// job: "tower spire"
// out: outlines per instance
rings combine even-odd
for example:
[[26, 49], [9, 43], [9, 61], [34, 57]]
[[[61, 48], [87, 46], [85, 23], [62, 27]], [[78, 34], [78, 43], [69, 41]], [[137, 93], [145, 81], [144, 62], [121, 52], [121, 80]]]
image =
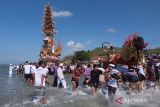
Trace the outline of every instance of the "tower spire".
[[44, 37], [43, 42], [44, 42], [40, 53], [40, 60], [46, 60], [44, 61], [51, 60], [57, 60], [60, 55], [62, 47], [61, 44], [58, 44], [57, 49], [55, 49], [55, 45], [56, 47], [54, 40], [55, 28], [54, 24], [53, 11], [49, 3], [45, 6], [44, 12], [45, 10], [44, 16], [43, 33]]

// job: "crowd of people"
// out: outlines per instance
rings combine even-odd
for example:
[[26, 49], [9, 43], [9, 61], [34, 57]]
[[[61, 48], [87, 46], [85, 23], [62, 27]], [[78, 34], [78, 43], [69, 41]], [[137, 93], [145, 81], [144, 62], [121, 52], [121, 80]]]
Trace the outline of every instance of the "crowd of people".
[[[53, 87], [57, 87], [57, 88], [61, 87], [65, 89], [67, 88], [67, 83], [65, 79], [65, 73], [71, 73], [71, 81], [70, 81], [72, 85], [72, 95], [76, 95], [80, 80], [81, 77], [84, 76], [83, 85], [86, 87], [91, 87], [91, 91], [94, 96], [96, 96], [97, 89], [102, 89], [102, 92], [106, 95], [108, 100], [112, 101], [116, 93], [117, 88], [121, 86], [122, 84], [126, 84], [128, 88], [127, 89], [126, 94], [131, 94], [133, 89], [131, 88], [136, 87], [138, 93], [140, 93], [144, 89], [155, 88], [157, 83], [160, 82], [160, 62], [159, 58], [154, 58], [148, 57], [146, 63], [139, 63], [137, 66], [133, 65], [132, 67], [128, 68], [129, 67], [125, 65], [115, 64], [110, 64], [106, 65], [101, 63], [89, 64], [80, 64], [78, 63], [73, 65], [73, 64], [68, 65], [63, 63], [53, 63], [49, 65], [43, 61], [39, 61], [37, 65], [37, 63], [29, 63], [28, 61], [23, 65], [18, 65], [15, 67], [18, 75], [24, 73], [24, 79], [25, 77], [27, 83], [30, 84], [34, 84], [35, 89], [34, 90], [34, 100], [32, 101], [36, 102], [39, 101], [43, 103], [47, 103], [47, 99], [44, 98], [45, 92], [45, 84], [47, 81], [47, 75], [54, 75], [54, 81], [52, 85]], [[9, 74], [12, 74], [13, 65], [11, 63], [9, 70]]]

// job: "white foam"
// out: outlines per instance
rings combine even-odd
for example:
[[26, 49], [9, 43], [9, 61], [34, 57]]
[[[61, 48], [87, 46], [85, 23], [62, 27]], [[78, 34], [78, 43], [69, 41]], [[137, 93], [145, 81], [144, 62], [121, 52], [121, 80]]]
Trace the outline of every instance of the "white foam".
[[55, 98], [55, 96], [48, 96], [48, 104], [54, 104], [58, 102]]
[[10, 107], [10, 104], [5, 104], [4, 107]]
[[[3, 105], [3, 107], [21, 107], [25, 104], [23, 103], [10, 103]], [[27, 102], [26, 104], [28, 104]]]
[[36, 104], [40, 104], [40, 99], [33, 99], [33, 103]]
[[65, 104], [74, 102], [74, 100], [69, 100], [67, 101], [62, 102]]
[[70, 102], [74, 102], [74, 100], [70, 100]]
[[26, 100], [22, 102], [24, 103], [22, 104], [27, 104], [32, 103], [32, 101]]
[[85, 89], [91, 89], [91, 87], [87, 86], [85, 86]]
[[88, 95], [88, 94], [81, 90], [78, 90], [77, 93], [79, 95]]

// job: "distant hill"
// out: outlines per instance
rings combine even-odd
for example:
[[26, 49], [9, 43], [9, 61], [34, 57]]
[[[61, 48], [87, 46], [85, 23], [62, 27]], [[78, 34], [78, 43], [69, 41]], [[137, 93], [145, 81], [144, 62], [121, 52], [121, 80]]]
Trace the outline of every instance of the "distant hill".
[[[92, 50], [90, 50], [92, 56], [101, 56], [102, 54], [102, 56], [107, 54], [101, 49], [103, 48], [99, 47], [97, 48], [96, 48]], [[160, 47], [153, 49], [146, 49], [144, 50], [144, 54], [160, 54]], [[114, 53], [120, 53], [121, 52], [121, 48], [117, 47], [114, 47]]]
[[[103, 51], [101, 47], [98, 47], [92, 50], [88, 50], [89, 54], [90, 52], [91, 58], [92, 58], [96, 56], [105, 56], [106, 59], [108, 56], [108, 54], [107, 53]], [[160, 54], [160, 47], [153, 49], [145, 49], [144, 52], [145, 56], [147, 54]], [[74, 55], [69, 55], [71, 56], [67, 56], [62, 59], [64, 60], [70, 60], [71, 61], [73, 59]], [[114, 53], [120, 53], [121, 52], [121, 48], [117, 47], [114, 47]]]
[[[92, 50], [90, 50], [91, 54], [91, 55], [96, 56], [106, 55], [107, 54], [103, 51], [101, 47], [98, 47], [96, 48]], [[117, 47], [114, 47], [114, 53], [120, 53], [121, 52], [121, 48]]]
[[159, 48], [153, 49], [145, 49], [144, 52], [146, 54], [160, 54], [160, 46]]

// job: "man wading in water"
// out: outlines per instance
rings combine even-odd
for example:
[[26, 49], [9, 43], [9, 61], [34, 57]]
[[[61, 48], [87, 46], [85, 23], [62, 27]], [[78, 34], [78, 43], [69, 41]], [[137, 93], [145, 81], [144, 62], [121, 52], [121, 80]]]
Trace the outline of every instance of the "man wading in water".
[[33, 75], [33, 78], [35, 82], [34, 97], [33, 103], [35, 103], [42, 102], [40, 103], [44, 104], [48, 103], [48, 101], [45, 97], [44, 99], [45, 91], [45, 83], [46, 69], [45, 70], [46, 63], [45, 65], [44, 61], [39, 61], [39, 66], [32, 75]]
[[96, 96], [96, 92], [98, 87], [99, 87], [99, 77], [102, 73], [102, 71], [96, 68], [98, 68], [98, 65], [96, 64], [93, 65], [93, 70], [91, 72], [91, 81], [90, 79], [91, 85], [92, 93], [95, 97]]

